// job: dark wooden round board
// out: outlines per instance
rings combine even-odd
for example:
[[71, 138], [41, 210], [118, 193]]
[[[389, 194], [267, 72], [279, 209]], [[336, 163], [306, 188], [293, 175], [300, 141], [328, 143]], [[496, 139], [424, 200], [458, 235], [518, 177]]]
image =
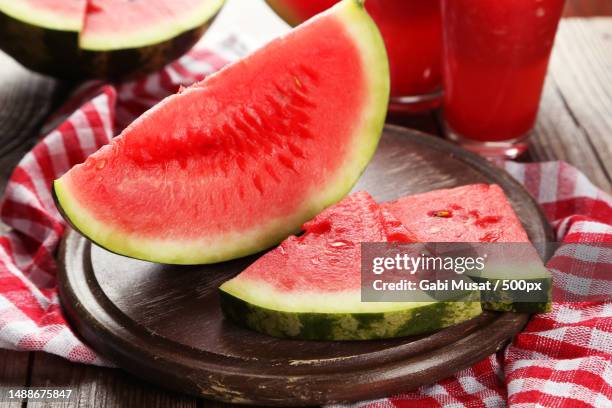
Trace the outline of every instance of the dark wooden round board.
[[[217, 286], [239, 272], [256, 258], [252, 257], [216, 265], [184, 267], [155, 264], [122, 257], [93, 245], [75, 232], [69, 231], [60, 250], [60, 293], [63, 306], [76, 330], [93, 348], [125, 370], [159, 385], [187, 393], [229, 402], [285, 406], [308, 405], [369, 399], [409, 390], [441, 379], [488, 356], [499, 348], [523, 327], [529, 317], [524, 314], [486, 313], [472, 320], [427, 336], [374, 341], [346, 342], [320, 342], [277, 339], [237, 327], [223, 318], [218, 303]], [[368, 191], [379, 201], [394, 199], [409, 194], [479, 182], [499, 184], [503, 187], [533, 242], [552, 240], [551, 230], [537, 205], [523, 188], [507, 174], [484, 160], [442, 140], [411, 130], [388, 126], [373, 160], [355, 188]]]

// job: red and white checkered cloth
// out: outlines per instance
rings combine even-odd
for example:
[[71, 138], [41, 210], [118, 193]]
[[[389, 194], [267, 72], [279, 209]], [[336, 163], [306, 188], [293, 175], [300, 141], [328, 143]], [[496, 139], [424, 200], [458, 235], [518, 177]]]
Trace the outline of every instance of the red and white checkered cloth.
[[[220, 68], [224, 61], [211, 52], [197, 49], [158, 73], [137, 81], [114, 86], [91, 82], [81, 88], [59, 114], [70, 115], [52, 130], [20, 162], [9, 181], [0, 210], [2, 221], [12, 229], [0, 235], [0, 347], [17, 350], [40, 350], [59, 355], [76, 362], [103, 365], [109, 364], [77, 338], [66, 322], [58, 301], [55, 277], [57, 268], [54, 255], [66, 226], [55, 207], [50, 192], [51, 182], [107, 142], [138, 115], [162, 98]], [[555, 304], [551, 313], [534, 316], [521, 334], [503, 351], [434, 385], [421, 388], [417, 391], [355, 406], [404, 407], [454, 407], [549, 406], [583, 406], [612, 407], [612, 304], [608, 303]], [[612, 200], [609, 195], [597, 189], [575, 168], [560, 162], [520, 164], [510, 162], [505, 166], [536, 198], [555, 227], [559, 241], [584, 242], [612, 242]], [[612, 258], [583, 259], [571, 253], [558, 253], [551, 261], [554, 275], [571, 291], [573, 282], [588, 286], [591, 279], [570, 274], [569, 261], [597, 264], [600, 271], [611, 267]], [[610, 294], [610, 285], [608, 281], [603, 293]]]

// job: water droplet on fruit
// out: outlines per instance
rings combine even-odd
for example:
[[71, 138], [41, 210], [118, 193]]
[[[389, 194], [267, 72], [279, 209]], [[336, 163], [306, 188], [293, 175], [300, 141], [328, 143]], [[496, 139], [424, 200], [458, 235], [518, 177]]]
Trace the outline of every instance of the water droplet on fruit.
[[96, 169], [100, 170], [104, 168], [106, 164], [106, 160], [104, 159], [102, 159], [95, 164]]
[[330, 243], [329, 246], [336, 248], [340, 248], [345, 247], [350, 245], [352, 244], [348, 241], [341, 240], [337, 240]]

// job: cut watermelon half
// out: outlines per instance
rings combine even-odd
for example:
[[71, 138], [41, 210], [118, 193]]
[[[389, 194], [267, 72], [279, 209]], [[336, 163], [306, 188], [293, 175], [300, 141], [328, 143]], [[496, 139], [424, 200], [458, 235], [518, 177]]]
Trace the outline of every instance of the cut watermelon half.
[[292, 236], [275, 249], [260, 258], [243, 272], [220, 287], [222, 309], [227, 317], [241, 325], [273, 336], [317, 340], [361, 340], [421, 334], [467, 320], [481, 313], [479, 302], [465, 301], [441, 302], [433, 300], [429, 302], [361, 302], [361, 242], [414, 242], [414, 237], [394, 216], [380, 207], [365, 191], [351, 195], [302, 226], [305, 233], [299, 237]]
[[505, 250], [500, 249], [498, 253], [509, 253], [513, 251], [528, 251], [527, 258], [509, 262], [470, 276], [474, 280], [480, 282], [492, 281], [492, 287], [496, 287], [495, 282], [509, 279], [520, 280], [541, 285], [546, 294], [533, 302], [513, 300], [525, 298], [524, 293], [507, 291], [483, 292], [483, 307], [489, 310], [523, 312], [542, 312], [550, 310], [552, 277], [547, 269], [541, 263], [535, 262], [540, 259], [532, 246], [527, 245], [530, 241], [519, 219], [501, 188], [496, 185], [476, 184], [449, 189], [445, 189], [404, 197], [394, 202], [384, 203], [383, 207], [393, 214], [422, 242], [451, 242], [524, 243], [524, 245], [507, 246]]
[[0, 47], [24, 65], [39, 72], [65, 78], [107, 77], [112, 78], [154, 71], [183, 54], [195, 44], [223, 5], [223, 0], [5, 0], [0, 0]]
[[166, 99], [139, 118], [110, 143], [53, 183], [58, 205], [73, 226], [99, 245], [122, 255], [163, 263], [190, 264], [219, 262], [251, 254], [270, 247], [298, 230], [301, 224], [345, 196], [355, 183], [374, 153], [384, 125], [389, 89], [388, 65], [382, 39], [360, 1], [345, 0], [332, 9], [196, 85]]

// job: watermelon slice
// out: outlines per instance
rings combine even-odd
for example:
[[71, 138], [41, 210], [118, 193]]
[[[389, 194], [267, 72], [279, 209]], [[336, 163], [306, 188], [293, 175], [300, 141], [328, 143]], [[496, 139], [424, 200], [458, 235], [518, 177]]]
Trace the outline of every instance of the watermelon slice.
[[[448, 189], [444, 189], [406, 197], [390, 203], [384, 203], [383, 207], [393, 214], [422, 242], [470, 242], [529, 243], [529, 239], [520, 221], [501, 188], [496, 185], [477, 184]], [[491, 310], [525, 312], [540, 312], [549, 310], [551, 305], [550, 293], [552, 281], [550, 274], [543, 265], [533, 262], [539, 259], [532, 246], [521, 245], [506, 250], [529, 250], [528, 263], [524, 261], [524, 257], [501, 267], [486, 270], [482, 273], [470, 277], [477, 281], [492, 281], [494, 286], [496, 280], [515, 279], [541, 284], [548, 297], [540, 301], [530, 302], [513, 300], [524, 296], [520, 293], [513, 293], [504, 291], [490, 292], [483, 292], [483, 308]]]
[[239, 324], [273, 336], [317, 340], [352, 340], [386, 338], [419, 334], [431, 331], [469, 319], [481, 313], [480, 303], [476, 302], [402, 302], [361, 302], [361, 242], [414, 242], [414, 238], [397, 219], [380, 207], [365, 191], [351, 195], [302, 226], [305, 232], [301, 237], [291, 236], [278, 247], [260, 258], [243, 272], [220, 287], [222, 309], [227, 317]]
[[25, 66], [40, 72], [64, 78], [106, 77], [112, 78], [154, 71], [180, 56], [190, 49], [201, 36], [223, 4], [224, 0], [6, 0], [0, 0], [0, 47]]
[[475, 184], [449, 189], [443, 189], [405, 197], [393, 202], [383, 204], [383, 206], [399, 218], [409, 230], [413, 231], [421, 242], [529, 242], [528, 237], [520, 221], [514, 212], [502, 189], [498, 185]]
[[374, 153], [384, 125], [389, 89], [388, 66], [382, 38], [359, 0], [345, 0], [332, 9], [196, 85], [166, 99], [137, 120], [110, 143], [53, 183], [58, 205], [75, 228], [100, 245], [119, 254], [162, 263], [191, 264], [219, 262], [254, 253], [272, 246], [298, 230], [301, 224], [344, 197], [359, 177]]

